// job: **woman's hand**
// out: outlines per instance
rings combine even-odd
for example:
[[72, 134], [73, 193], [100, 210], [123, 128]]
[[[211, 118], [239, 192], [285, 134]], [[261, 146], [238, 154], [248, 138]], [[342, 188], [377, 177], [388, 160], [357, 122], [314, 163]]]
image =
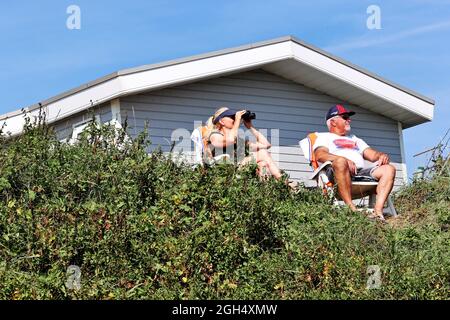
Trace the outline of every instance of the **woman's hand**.
[[236, 122], [240, 124], [241, 118], [242, 120], [242, 115], [245, 114], [246, 110], [243, 110], [236, 112], [235, 117], [235, 124]]

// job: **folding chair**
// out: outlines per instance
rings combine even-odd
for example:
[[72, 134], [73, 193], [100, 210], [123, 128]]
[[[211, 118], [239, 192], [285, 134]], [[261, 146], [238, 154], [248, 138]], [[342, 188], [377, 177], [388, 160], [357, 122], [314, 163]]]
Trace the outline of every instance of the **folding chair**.
[[[306, 135], [308, 136], [299, 142], [299, 143], [305, 157], [313, 169], [314, 170], [310, 178], [311, 180], [315, 180], [319, 188], [321, 188], [324, 194], [328, 195], [334, 199], [336, 204], [340, 199], [339, 193], [335, 194], [333, 187], [333, 183], [331, 182], [326, 174], [326, 169], [332, 164], [331, 160], [321, 164], [315, 158], [313, 150], [314, 143], [320, 133], [316, 132]], [[368, 206], [371, 210], [374, 207], [376, 199], [376, 189], [378, 184], [377, 180], [366, 177], [356, 176], [352, 176], [352, 191], [351, 189], [352, 199], [360, 199], [369, 196], [369, 201]], [[387, 210], [384, 212], [393, 216], [397, 215], [390, 196], [387, 198]]]
[[206, 141], [205, 137], [206, 133], [206, 126], [195, 128], [191, 135], [191, 139], [194, 143], [194, 158], [195, 156], [194, 163], [196, 165], [203, 165], [206, 159], [211, 164], [229, 161], [230, 156], [227, 154], [223, 154], [213, 157], [210, 151], [206, 147]]

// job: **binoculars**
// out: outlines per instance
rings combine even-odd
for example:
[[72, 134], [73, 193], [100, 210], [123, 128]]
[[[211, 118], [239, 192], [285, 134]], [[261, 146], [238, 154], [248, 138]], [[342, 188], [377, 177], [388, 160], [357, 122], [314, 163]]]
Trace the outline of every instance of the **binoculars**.
[[242, 116], [242, 119], [248, 121], [248, 120], [252, 120], [256, 118], [256, 114], [253, 112], [247, 110]]

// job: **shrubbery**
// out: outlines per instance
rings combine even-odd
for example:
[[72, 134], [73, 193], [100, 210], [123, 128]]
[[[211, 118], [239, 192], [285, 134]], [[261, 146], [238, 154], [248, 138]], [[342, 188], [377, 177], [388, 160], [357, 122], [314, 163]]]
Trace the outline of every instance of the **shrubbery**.
[[[296, 194], [282, 183], [274, 180], [260, 181], [251, 166], [240, 171], [227, 164], [195, 168], [174, 162], [161, 152], [146, 153], [147, 140], [144, 134], [126, 144], [123, 133], [118, 138], [112, 128], [91, 126], [79, 143], [71, 145], [57, 141], [51, 130], [40, 122], [32, 124], [28, 120], [23, 136], [1, 141], [0, 172], [0, 299], [370, 299], [446, 299], [449, 291], [449, 224], [450, 186], [448, 177], [412, 184], [395, 198], [404, 223], [400, 225], [383, 225], [367, 220], [364, 216], [331, 206], [320, 193], [302, 188]], [[81, 271], [81, 290], [69, 290], [65, 285], [68, 265], [78, 265]], [[379, 289], [366, 289], [368, 265], [379, 265], [382, 284]]]

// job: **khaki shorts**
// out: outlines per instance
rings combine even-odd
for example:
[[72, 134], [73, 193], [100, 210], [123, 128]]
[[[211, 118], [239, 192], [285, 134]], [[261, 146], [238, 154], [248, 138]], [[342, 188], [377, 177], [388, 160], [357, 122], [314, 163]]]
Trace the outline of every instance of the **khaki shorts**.
[[[354, 181], [373, 180], [378, 181], [373, 175], [374, 170], [378, 168], [378, 166], [373, 166], [375, 167], [357, 169], [357, 174], [351, 178]], [[326, 170], [326, 174], [329, 180], [333, 183], [335, 182], [334, 179], [334, 172], [332, 166], [328, 166]]]

